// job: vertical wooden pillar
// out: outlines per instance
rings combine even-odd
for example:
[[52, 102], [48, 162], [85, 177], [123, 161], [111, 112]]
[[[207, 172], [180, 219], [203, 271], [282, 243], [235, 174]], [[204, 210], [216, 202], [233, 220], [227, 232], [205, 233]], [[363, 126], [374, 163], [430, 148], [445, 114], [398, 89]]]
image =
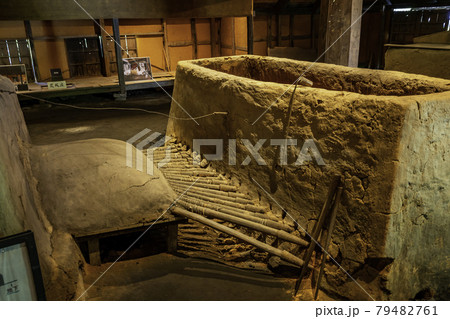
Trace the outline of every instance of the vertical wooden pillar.
[[98, 238], [88, 239], [88, 244], [89, 260], [90, 264], [94, 266], [100, 266], [101, 264], [101, 258], [100, 253], [99, 242]]
[[272, 48], [272, 15], [268, 15], [267, 26], [267, 49]]
[[221, 56], [222, 54], [222, 40], [221, 36], [222, 32], [221, 33], [222, 23], [222, 18], [216, 18], [217, 32], [217, 42], [218, 50], [217, 48], [218, 56]]
[[249, 55], [253, 54], [254, 50], [254, 26], [253, 15], [249, 15], [251, 16], [247, 16], [247, 52]]
[[163, 44], [164, 56], [166, 64], [166, 71], [171, 71], [170, 58], [168, 43], [167, 28], [167, 24], [165, 19], [163, 19], [162, 18], [161, 23], [163, 34]]
[[277, 31], [276, 46], [280, 47], [281, 45], [282, 36], [281, 23], [281, 16], [278, 14], [276, 15]]
[[216, 22], [215, 18], [211, 18], [210, 21], [210, 39], [211, 53], [211, 57], [215, 57], [216, 55], [217, 37], [217, 29]]
[[361, 20], [363, 0], [344, 0], [340, 1], [326, 0], [321, 0], [321, 30], [320, 35], [322, 43], [319, 48], [319, 53], [326, 52], [324, 62], [354, 67], [358, 67], [361, 26]]
[[192, 49], [192, 53], [193, 59], [197, 59], [198, 57], [198, 45], [196, 29], [196, 22], [195, 18], [193, 18], [189, 21], [191, 21], [191, 33]]
[[175, 253], [177, 250], [177, 244], [178, 228], [178, 224], [174, 223], [176, 224], [170, 224], [166, 227], [168, 227], [168, 236], [167, 240], [168, 252], [171, 253]]
[[231, 18], [232, 26], [232, 55], [236, 55], [236, 43], [235, 26], [235, 18], [233, 17]]
[[290, 14], [292, 15], [289, 15], [289, 45], [290, 47], [294, 47], [294, 15]]
[[96, 32], [96, 33], [101, 39], [101, 48], [102, 52], [101, 59], [101, 67], [103, 76], [107, 77], [111, 76], [110, 58], [109, 55], [107, 45], [108, 37], [105, 31], [105, 26], [104, 19], [100, 19], [94, 24]]
[[120, 36], [119, 23], [119, 19], [115, 18], [113, 18], [113, 35], [115, 43], [115, 48], [117, 68], [120, 91], [120, 93], [119, 94], [115, 94], [115, 98], [118, 100], [126, 100], [126, 90], [124, 74], [124, 70], [122, 56], [122, 50], [120, 44]]
[[37, 62], [37, 58], [35, 50], [34, 42], [31, 25], [29, 20], [24, 20], [24, 24], [27, 40], [28, 38], [30, 46], [31, 54], [32, 54], [31, 61], [33, 64], [33, 72], [35, 79], [33, 80], [38, 81], [39, 81], [40, 76]]

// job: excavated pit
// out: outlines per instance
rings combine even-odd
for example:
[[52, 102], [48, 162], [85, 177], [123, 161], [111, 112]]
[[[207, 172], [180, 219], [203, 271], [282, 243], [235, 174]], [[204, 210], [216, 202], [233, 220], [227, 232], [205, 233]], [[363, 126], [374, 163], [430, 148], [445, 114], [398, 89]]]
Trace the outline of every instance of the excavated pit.
[[[222, 161], [213, 161], [212, 165], [219, 171], [226, 173], [244, 186], [256, 201], [283, 216], [277, 202], [307, 231], [311, 231], [326, 197], [327, 189], [334, 175], [343, 176], [345, 188], [338, 212], [337, 222], [329, 252], [352, 277], [375, 299], [407, 300], [426, 290], [436, 299], [449, 298], [449, 288], [443, 284], [450, 280], [447, 260], [450, 254], [444, 243], [449, 225], [450, 168], [447, 162], [449, 155], [450, 81], [422, 76], [393, 72], [368, 70], [266, 57], [236, 56], [182, 62], [178, 64], [172, 105], [167, 133], [193, 148], [193, 139], [224, 139], [224, 156]], [[323, 289], [335, 298], [350, 299], [371, 299], [338, 266], [330, 262], [326, 267]], [[294, 165], [306, 140], [313, 140], [326, 165], [320, 165], [316, 160], [306, 161], [301, 165]], [[287, 165], [279, 165], [279, 148], [270, 144], [269, 140], [285, 138], [285, 131], [289, 138], [297, 141], [297, 146], [288, 146]], [[261, 139], [266, 140], [258, 152], [267, 165], [258, 165], [253, 158], [249, 165], [242, 165], [250, 152], [243, 142], [246, 138], [254, 145]], [[294, 96], [292, 115], [287, 124], [289, 102], [294, 89], [291, 83], [304, 73], [304, 77], [313, 82], [313, 87], [299, 86]], [[230, 163], [229, 140], [236, 140], [236, 164]], [[191, 120], [181, 120], [176, 118], [200, 117], [215, 112], [228, 112]], [[216, 153], [216, 148], [201, 147], [202, 154]]]

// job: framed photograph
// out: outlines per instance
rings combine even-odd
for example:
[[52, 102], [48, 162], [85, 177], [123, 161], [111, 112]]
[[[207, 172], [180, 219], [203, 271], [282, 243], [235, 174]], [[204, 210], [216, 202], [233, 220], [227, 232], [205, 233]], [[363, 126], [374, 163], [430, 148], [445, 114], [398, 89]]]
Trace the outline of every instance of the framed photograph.
[[41, 271], [33, 233], [30, 231], [25, 232], [0, 239], [0, 301], [25, 301], [46, 300]]
[[136, 57], [134, 58], [124, 58], [123, 61], [124, 69], [125, 81], [131, 81], [148, 80], [152, 79], [152, 73], [150, 59], [149, 57]]

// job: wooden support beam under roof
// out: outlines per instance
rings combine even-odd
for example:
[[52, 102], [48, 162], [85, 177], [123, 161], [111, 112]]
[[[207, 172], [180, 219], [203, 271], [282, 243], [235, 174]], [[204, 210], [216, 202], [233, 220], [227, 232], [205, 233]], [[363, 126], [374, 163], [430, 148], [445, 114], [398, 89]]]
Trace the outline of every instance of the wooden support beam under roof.
[[202, 0], [190, 1], [168, 0], [98, 0], [94, 1], [88, 0], [15, 0], [13, 1], [0, 1], [0, 20], [57, 20], [115, 18], [125, 19], [194, 18], [205, 18], [235, 16], [247, 16], [252, 14], [253, 10], [253, 0]]

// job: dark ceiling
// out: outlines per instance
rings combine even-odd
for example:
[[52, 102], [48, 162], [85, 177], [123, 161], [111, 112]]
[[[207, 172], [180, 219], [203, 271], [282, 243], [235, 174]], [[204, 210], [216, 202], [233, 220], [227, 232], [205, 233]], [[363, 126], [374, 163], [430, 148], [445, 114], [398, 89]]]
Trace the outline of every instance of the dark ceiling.
[[[296, 0], [292, 1], [286, 0], [280, 0], [272, 2], [259, 2], [256, 0], [254, 2], [254, 10], [259, 13], [266, 14], [310, 14], [314, 12], [318, 12], [320, 5], [320, 0]], [[364, 0], [364, 9], [369, 9], [376, 11], [380, 10], [384, 6], [395, 8], [422, 7], [433, 7], [450, 6], [450, 0]]]

